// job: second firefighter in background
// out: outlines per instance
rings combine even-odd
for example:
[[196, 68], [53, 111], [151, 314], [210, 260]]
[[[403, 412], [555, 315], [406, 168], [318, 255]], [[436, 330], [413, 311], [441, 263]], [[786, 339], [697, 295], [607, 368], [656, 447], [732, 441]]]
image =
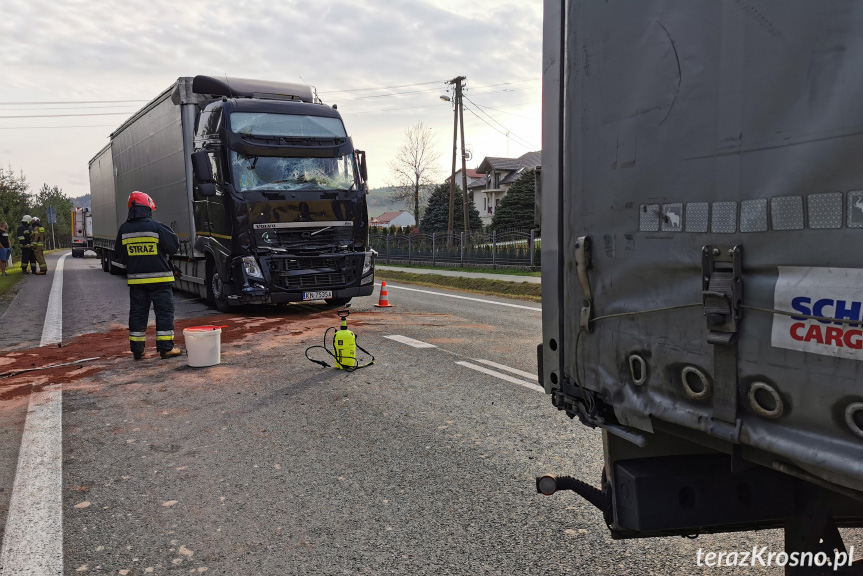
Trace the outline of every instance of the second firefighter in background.
[[30, 245], [35, 262], [38, 263], [39, 269], [37, 273], [34, 268], [33, 274], [42, 275], [47, 274], [47, 264], [44, 255], [44, 248], [46, 235], [45, 229], [41, 224], [39, 217], [33, 217], [30, 222], [31, 228]]
[[144, 358], [147, 324], [151, 302], [156, 316], [156, 347], [163, 359], [181, 355], [181, 350], [174, 346], [174, 303], [172, 285], [175, 278], [168, 256], [176, 254], [179, 249], [179, 237], [167, 226], [151, 217], [156, 207], [155, 203], [146, 193], [135, 191], [129, 196], [128, 203], [129, 210], [127, 221], [121, 225], [115, 243], [115, 251], [120, 265], [126, 269], [130, 295], [129, 328], [130, 348], [136, 360]]

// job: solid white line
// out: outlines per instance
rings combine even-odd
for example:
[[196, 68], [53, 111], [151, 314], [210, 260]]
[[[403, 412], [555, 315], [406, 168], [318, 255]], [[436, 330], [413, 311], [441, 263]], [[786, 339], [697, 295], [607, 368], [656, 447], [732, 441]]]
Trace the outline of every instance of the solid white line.
[[413, 339], [405, 336], [399, 335], [386, 335], [382, 337], [389, 339], [411, 346], [415, 348], [437, 348], [437, 346], [432, 344]]
[[52, 285], [48, 301], [40, 346], [44, 346], [62, 342], [62, 306], [63, 276], [64, 260], [69, 255], [68, 253], [61, 256], [58, 261], [55, 268]]
[[491, 370], [487, 368], [464, 361], [458, 361], [456, 364], [484, 373], [509, 382], [543, 393], [545, 392], [544, 388], [534, 383], [524, 381], [502, 373]]
[[538, 375], [523, 371], [500, 364], [490, 361], [482, 359], [472, 359], [473, 361], [488, 365], [493, 367], [519, 375], [527, 378], [533, 380], [537, 380], [537, 376]]
[[[387, 283], [387, 288], [393, 288], [410, 291], [460, 299], [484, 303], [505, 306], [515, 308], [542, 312], [541, 308], [519, 305], [502, 302], [488, 300], [457, 295], [436, 292], [412, 288], [408, 288], [403, 286], [395, 286]], [[379, 282], [374, 284], [380, 286]]]
[[62, 477], [62, 391], [60, 386], [52, 386], [31, 394], [8, 514], [0, 560], [0, 576], [63, 576], [62, 499], [61, 495]]

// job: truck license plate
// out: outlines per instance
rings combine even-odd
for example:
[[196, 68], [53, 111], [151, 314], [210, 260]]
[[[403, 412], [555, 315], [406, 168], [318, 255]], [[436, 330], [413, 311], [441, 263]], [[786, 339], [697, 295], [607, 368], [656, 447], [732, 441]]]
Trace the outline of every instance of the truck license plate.
[[310, 300], [315, 300], [328, 299], [333, 297], [332, 291], [317, 291], [315, 292], [304, 292], [302, 297], [303, 301]]

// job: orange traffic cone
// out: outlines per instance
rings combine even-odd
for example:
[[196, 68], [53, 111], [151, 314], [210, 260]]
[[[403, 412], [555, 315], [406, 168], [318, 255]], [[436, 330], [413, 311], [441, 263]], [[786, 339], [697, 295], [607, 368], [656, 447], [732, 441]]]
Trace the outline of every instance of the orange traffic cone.
[[392, 307], [388, 300], [388, 293], [386, 289], [386, 282], [382, 280], [379, 299], [379, 303], [374, 306], [379, 307]]

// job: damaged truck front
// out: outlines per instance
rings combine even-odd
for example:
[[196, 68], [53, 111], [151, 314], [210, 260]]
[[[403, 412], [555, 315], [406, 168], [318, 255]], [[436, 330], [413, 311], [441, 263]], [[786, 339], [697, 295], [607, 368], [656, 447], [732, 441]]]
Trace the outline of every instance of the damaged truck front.
[[181, 251], [174, 259], [179, 288], [205, 297], [220, 310], [227, 311], [231, 305], [320, 300], [342, 305], [355, 296], [371, 295], [374, 285], [374, 253], [368, 246], [365, 154], [354, 149], [336, 108], [322, 105], [309, 86], [238, 79], [182, 78], [114, 132], [110, 144], [91, 161], [90, 168], [97, 241], [105, 270], [117, 271], [111, 230], [125, 219], [125, 199], [133, 189], [148, 193], [157, 203], [156, 217], [172, 226], [181, 238]]
[[784, 528], [788, 552], [825, 554], [845, 549], [838, 528], [863, 526], [863, 269], [858, 249], [863, 235], [863, 39], [863, 6], [859, 2], [681, 1], [611, 2], [544, 0], [542, 212], [543, 342], [539, 349], [540, 379], [556, 408], [603, 433], [604, 465], [592, 479], [600, 489], [570, 477], [542, 476], [536, 481], [539, 492], [573, 489], [601, 509], [613, 537], [625, 538]]

